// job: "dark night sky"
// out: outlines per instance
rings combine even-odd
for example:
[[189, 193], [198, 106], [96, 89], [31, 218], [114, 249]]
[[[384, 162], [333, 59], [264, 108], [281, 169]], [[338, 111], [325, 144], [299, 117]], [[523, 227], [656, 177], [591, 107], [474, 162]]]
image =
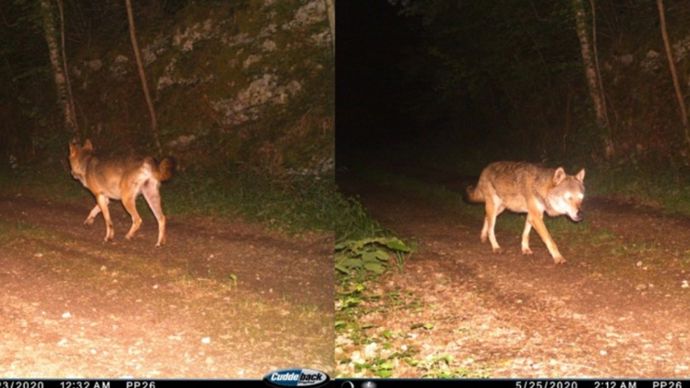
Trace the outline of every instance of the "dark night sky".
[[[402, 153], [408, 159], [428, 156], [430, 146], [433, 150], [440, 143], [473, 148], [488, 137], [483, 132], [457, 125], [457, 120], [477, 120], [477, 117], [465, 117], [462, 112], [473, 109], [467, 102], [454, 101], [450, 102], [436, 97], [429, 82], [439, 74], [432, 60], [426, 57], [425, 30], [420, 17], [399, 15], [400, 7], [392, 5], [386, 0], [370, 0], [366, 1], [337, 1], [336, 98], [336, 158], [340, 167], [370, 159], [396, 157]], [[420, 119], [420, 114], [427, 115]], [[450, 152], [456, 152], [452, 147]]]

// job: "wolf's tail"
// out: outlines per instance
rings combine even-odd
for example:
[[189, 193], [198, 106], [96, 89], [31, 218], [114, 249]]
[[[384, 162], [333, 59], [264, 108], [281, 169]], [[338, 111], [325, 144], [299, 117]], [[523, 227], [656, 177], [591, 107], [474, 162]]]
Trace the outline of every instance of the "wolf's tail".
[[485, 200], [481, 192], [473, 185], [467, 187], [466, 192], [466, 200], [470, 202], [484, 202]]
[[175, 160], [171, 157], [166, 157], [159, 163], [152, 163], [154, 167], [154, 174], [157, 179], [162, 182], [170, 179], [173, 175], [175, 168], [176, 164]]

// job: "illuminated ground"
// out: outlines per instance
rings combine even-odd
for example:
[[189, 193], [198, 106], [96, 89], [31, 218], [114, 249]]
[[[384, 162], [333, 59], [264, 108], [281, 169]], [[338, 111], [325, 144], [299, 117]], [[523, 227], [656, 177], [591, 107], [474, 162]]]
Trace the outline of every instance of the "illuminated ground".
[[[586, 221], [577, 225], [564, 219], [547, 219], [547, 225], [568, 263], [556, 266], [536, 234], [531, 235], [532, 257], [520, 254], [520, 235], [525, 216], [505, 214], [498, 218], [497, 236], [506, 253], [492, 254], [489, 244], [480, 244], [482, 205], [464, 205], [459, 194], [462, 182], [434, 186], [433, 181], [412, 185], [408, 179], [404, 184], [366, 183], [352, 186], [376, 218], [402, 236], [419, 243], [418, 250], [406, 264], [403, 272], [392, 272], [371, 285], [370, 298], [360, 322], [368, 339], [360, 344], [342, 334], [337, 340], [336, 358], [339, 375], [373, 375], [384, 366], [393, 376], [546, 377], [592, 376], [607, 377], [688, 377], [690, 370], [690, 219], [643, 206], [622, 203], [603, 198], [588, 198], [585, 203]], [[430, 195], [448, 189], [436, 198]]]
[[327, 235], [288, 237], [239, 220], [183, 219], [170, 217], [167, 246], [155, 249], [156, 221], [147, 213], [140, 234], [132, 241], [123, 240], [130, 221], [119, 203], [111, 204], [116, 235], [114, 243], [103, 243], [104, 227], [101, 215], [92, 226], [81, 225], [93, 203], [85, 194], [83, 204], [63, 205], [18, 196], [0, 197], [0, 377], [224, 377], [259, 378], [272, 369], [298, 366], [333, 371], [333, 348], [332, 239]]

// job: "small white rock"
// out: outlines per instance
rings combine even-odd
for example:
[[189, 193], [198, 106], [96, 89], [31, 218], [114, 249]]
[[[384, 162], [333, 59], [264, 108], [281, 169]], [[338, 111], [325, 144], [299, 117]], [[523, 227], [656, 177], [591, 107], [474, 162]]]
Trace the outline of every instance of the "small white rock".
[[378, 346], [377, 342], [373, 342], [366, 345], [364, 351], [364, 356], [367, 358], [373, 358], [376, 354]]

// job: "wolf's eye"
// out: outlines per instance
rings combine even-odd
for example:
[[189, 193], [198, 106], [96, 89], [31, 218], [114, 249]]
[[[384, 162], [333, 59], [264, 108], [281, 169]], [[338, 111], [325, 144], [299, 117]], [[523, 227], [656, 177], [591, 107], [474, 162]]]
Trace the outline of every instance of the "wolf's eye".
[[566, 200], [571, 200], [572, 198], [572, 194], [570, 193], [566, 193], [564, 196]]

